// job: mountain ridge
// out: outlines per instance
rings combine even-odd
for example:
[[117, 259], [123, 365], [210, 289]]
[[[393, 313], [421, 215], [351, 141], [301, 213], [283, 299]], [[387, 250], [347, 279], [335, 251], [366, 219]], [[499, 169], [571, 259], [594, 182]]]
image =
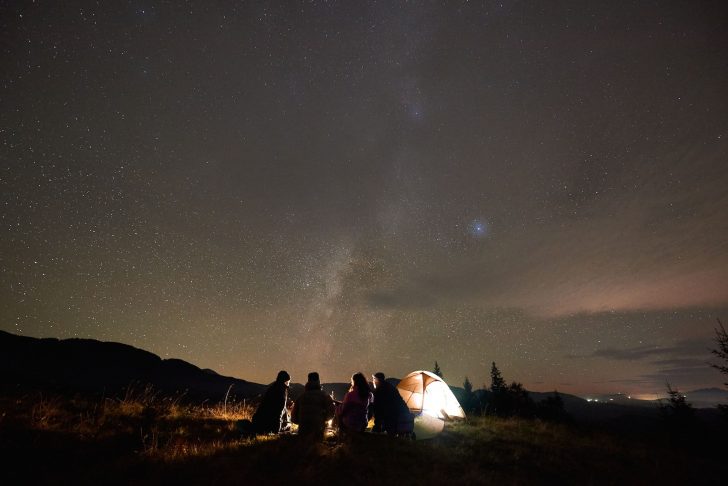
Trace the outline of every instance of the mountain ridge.
[[[222, 375], [211, 369], [202, 369], [193, 364], [178, 358], [164, 359], [154, 353], [123, 343], [83, 338], [37, 338], [18, 335], [0, 330], [0, 386], [19, 386], [95, 392], [120, 392], [129, 387], [151, 384], [156, 391], [184, 396], [191, 401], [219, 401], [224, 399], [230, 389], [228, 399], [250, 399], [262, 394], [268, 385]], [[579, 415], [592, 416], [597, 408], [603, 410], [614, 408], [615, 412], [622, 409], [655, 408], [659, 402], [621, 399], [596, 405], [578, 396], [560, 393], [566, 409]], [[728, 391], [715, 387], [685, 392], [689, 399], [697, 408], [707, 408], [728, 401]], [[337, 400], [342, 400], [350, 384], [342, 382], [322, 383], [324, 391], [332, 393]], [[295, 400], [303, 390], [302, 384], [292, 382], [289, 397]], [[552, 393], [528, 391], [532, 398], [539, 402]], [[460, 386], [450, 386], [457, 398], [461, 399], [465, 391]], [[387, 378], [395, 386], [400, 380], [396, 378]], [[485, 390], [474, 390], [481, 394]]]
[[266, 385], [221, 375], [211, 370], [204, 370], [189, 362], [176, 358], [164, 359], [153, 353], [127, 344], [79, 338], [60, 339], [56, 338], [36, 338], [0, 331], [0, 384], [7, 386], [19, 386], [90, 392], [119, 392], [131, 386], [151, 384], [159, 392], [182, 395], [191, 401], [208, 400], [222, 400], [230, 388], [230, 397], [239, 399], [257, 396], [265, 390]]

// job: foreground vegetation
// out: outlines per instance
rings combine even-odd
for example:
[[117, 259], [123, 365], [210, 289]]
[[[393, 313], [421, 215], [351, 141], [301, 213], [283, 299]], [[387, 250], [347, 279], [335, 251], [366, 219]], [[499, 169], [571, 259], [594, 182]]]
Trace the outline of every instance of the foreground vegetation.
[[32, 394], [0, 397], [0, 451], [6, 465], [0, 474], [1, 484], [242, 484], [325, 481], [354, 484], [402, 483], [407, 484], [542, 484], [546, 483], [589, 484], [676, 484], [682, 482], [720, 484], [728, 471], [718, 451], [703, 437], [698, 441], [691, 435], [672, 440], [661, 434], [635, 436], [598, 429], [515, 418], [477, 417], [449, 426], [444, 433], [431, 441], [409, 441], [368, 434], [344, 442], [332, 437], [322, 444], [302, 444], [296, 436], [244, 438], [239, 431], [238, 422], [251, 416], [251, 407], [245, 403], [188, 405], [179, 398], [159, 397], [147, 389], [118, 398]]

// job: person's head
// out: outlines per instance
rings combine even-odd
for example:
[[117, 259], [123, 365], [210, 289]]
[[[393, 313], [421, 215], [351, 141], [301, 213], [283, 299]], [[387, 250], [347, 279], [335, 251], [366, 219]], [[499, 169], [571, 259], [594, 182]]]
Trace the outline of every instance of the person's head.
[[290, 383], [291, 378], [287, 371], [282, 370], [278, 372], [278, 374], [276, 380], [277, 383], [283, 384], [287, 387]]
[[381, 386], [385, 381], [385, 377], [384, 373], [380, 372], [376, 372], [372, 377], [372, 382], [374, 386], [374, 388], [377, 388]]
[[320, 382], [320, 378], [318, 372], [310, 372], [308, 375], [308, 379], [306, 384], [305, 387], [306, 390], [315, 389], [320, 389], [321, 387]]
[[357, 391], [358, 395], [363, 399], [367, 398], [370, 392], [370, 388], [368, 383], [363, 373], [357, 372], [352, 376], [351, 380], [352, 390]]

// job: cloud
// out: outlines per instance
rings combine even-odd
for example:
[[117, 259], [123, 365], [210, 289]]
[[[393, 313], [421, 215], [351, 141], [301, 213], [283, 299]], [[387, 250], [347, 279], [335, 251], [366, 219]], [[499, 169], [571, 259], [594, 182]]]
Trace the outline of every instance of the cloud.
[[644, 345], [626, 349], [608, 348], [598, 349], [586, 357], [607, 359], [611, 360], [643, 362], [645, 365], [654, 367], [653, 371], [640, 374], [637, 378], [608, 380], [607, 383], [618, 383], [624, 385], [650, 385], [660, 387], [664, 387], [667, 382], [679, 387], [690, 387], [697, 383], [711, 383], [716, 377], [714, 372], [708, 365], [710, 352], [704, 340], [682, 340], [671, 346]]
[[595, 357], [620, 360], [640, 360], [657, 354], [658, 355], [664, 354], [667, 350], [654, 346], [641, 346], [636, 348], [626, 349], [609, 348], [596, 350], [591, 356]]
[[681, 367], [685, 368], [692, 367], [706, 367], [707, 361], [705, 360], [689, 358], [675, 358], [673, 359], [668, 359], [652, 361], [651, 363], [658, 366], [671, 367]]
[[714, 370], [704, 365], [702, 366], [684, 367], [680, 367], [660, 369], [654, 372], [641, 375], [642, 378], [647, 382], [653, 383], [657, 385], [663, 385], [666, 383], [670, 383], [678, 387], [692, 386], [696, 383], [708, 383], [715, 382], [716, 386], [721, 382]]
[[589, 357], [603, 358], [617, 360], [637, 361], [647, 359], [651, 357], [661, 356], [665, 359], [651, 361], [652, 364], [661, 365], [672, 365], [674, 366], [687, 364], [694, 365], [698, 364], [705, 365], [706, 361], [701, 361], [692, 357], [699, 355], [709, 356], [709, 351], [703, 340], [683, 340], [672, 346], [668, 346], [646, 345], [623, 349], [615, 348], [605, 348], [594, 351]]
[[667, 368], [659, 370], [655, 372], [642, 375], [645, 379], [660, 380], [664, 380], [671, 377], [692, 377], [699, 374], [701, 377], [708, 374], [712, 374], [712, 370], [706, 366], [683, 367]]

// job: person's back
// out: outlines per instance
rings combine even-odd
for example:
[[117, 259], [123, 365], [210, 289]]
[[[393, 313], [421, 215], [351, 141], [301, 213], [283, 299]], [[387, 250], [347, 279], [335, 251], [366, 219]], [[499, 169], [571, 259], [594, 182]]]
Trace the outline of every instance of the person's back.
[[365, 430], [368, 422], [368, 417], [369, 407], [373, 400], [373, 396], [364, 376], [360, 373], [356, 373], [352, 378], [352, 385], [350, 390], [345, 396], [340, 408], [339, 417], [341, 426], [350, 431], [360, 432]]
[[298, 399], [295, 403], [292, 412], [292, 421], [299, 425], [298, 431], [299, 435], [319, 440], [323, 439], [326, 423], [329, 420], [334, 417], [334, 403], [332, 398], [321, 389], [318, 373], [314, 372], [309, 373], [309, 380], [306, 384], [304, 393]]
[[275, 382], [269, 386], [264, 395], [261, 402], [252, 419], [252, 425], [253, 431], [260, 434], [269, 433], [278, 433], [280, 430], [282, 417], [284, 413], [287, 399], [288, 388], [290, 381], [290, 375], [284, 371], [280, 371]]
[[385, 375], [381, 372], [373, 374], [374, 392], [374, 404], [372, 408], [374, 416], [374, 430], [378, 432], [385, 432], [391, 435], [407, 435], [411, 433], [413, 429], [413, 418], [405, 402], [396, 387], [385, 380]]
[[395, 394], [399, 395], [395, 388], [389, 383], [385, 381], [377, 384], [374, 393], [374, 403], [373, 410], [375, 422], [375, 430], [390, 432], [395, 430], [398, 413], [398, 409]]

